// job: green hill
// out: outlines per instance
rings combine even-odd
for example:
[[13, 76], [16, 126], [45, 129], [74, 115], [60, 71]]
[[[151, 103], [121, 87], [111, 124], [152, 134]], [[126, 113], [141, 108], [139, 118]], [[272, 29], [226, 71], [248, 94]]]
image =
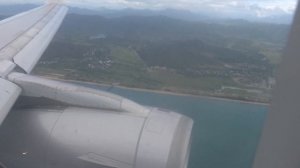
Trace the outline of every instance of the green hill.
[[53, 75], [63, 75], [63, 78], [108, 83], [118, 83], [125, 86], [166, 90], [176, 92], [216, 96], [261, 101], [267, 101], [270, 86], [269, 79], [273, 77], [274, 67], [276, 67], [289, 29], [289, 25], [254, 23], [241, 20], [231, 20], [218, 23], [192, 22], [174, 19], [163, 16], [129, 16], [114, 18], [106, 18], [99, 16], [90, 16], [69, 14], [51, 45], [34, 73]]

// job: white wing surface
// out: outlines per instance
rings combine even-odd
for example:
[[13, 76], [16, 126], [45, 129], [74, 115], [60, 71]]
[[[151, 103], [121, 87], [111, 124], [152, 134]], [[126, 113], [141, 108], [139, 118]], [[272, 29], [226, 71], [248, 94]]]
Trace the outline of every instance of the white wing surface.
[[7, 79], [9, 74], [15, 71], [16, 66], [20, 68], [26, 73], [30, 73], [33, 68], [42, 55], [54, 36], [62, 22], [67, 12], [67, 7], [57, 2], [52, 2], [40, 7], [4, 20], [0, 22], [0, 126], [12, 107], [15, 103], [21, 93], [21, 87], [11, 82]]
[[8, 68], [3, 69], [2, 74], [7, 73], [8, 69], [12, 69], [12, 67], [17, 65], [25, 71], [25, 72], [30, 73], [33, 68], [51, 41], [63, 20], [63, 19], [67, 12], [67, 7], [61, 4], [57, 3], [50, 3], [43, 6], [7, 19], [0, 22], [0, 65], [6, 66]]
[[[32, 168], [53, 167], [92, 168], [98, 167], [115, 168], [186, 168], [189, 160], [190, 140], [193, 123], [192, 119], [170, 111], [141, 105], [125, 98], [92, 88], [25, 74], [30, 73], [33, 68], [49, 44], [67, 12], [67, 8], [61, 4], [59, 0], [51, 0], [49, 4], [43, 6], [0, 22], [0, 123], [1, 127], [0, 136], [0, 167], [28, 167]], [[21, 68], [25, 72], [19, 72]]]

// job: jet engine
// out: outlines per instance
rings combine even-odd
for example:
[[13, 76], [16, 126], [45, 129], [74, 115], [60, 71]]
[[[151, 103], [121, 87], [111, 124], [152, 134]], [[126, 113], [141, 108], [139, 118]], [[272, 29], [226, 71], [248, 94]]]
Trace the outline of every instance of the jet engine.
[[191, 134], [193, 123], [192, 119], [174, 112], [162, 109], [151, 107], [146, 107], [116, 95], [89, 88], [57, 81], [22, 74], [14, 73], [8, 78], [23, 89], [22, 95], [0, 128], [0, 167], [7, 168], [186, 168], [188, 164]]

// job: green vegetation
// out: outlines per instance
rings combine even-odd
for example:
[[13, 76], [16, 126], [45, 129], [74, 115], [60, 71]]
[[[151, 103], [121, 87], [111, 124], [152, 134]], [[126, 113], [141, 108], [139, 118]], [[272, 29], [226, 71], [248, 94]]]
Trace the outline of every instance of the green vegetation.
[[161, 16], [142, 17], [134, 16], [129, 16], [109, 19], [98, 16], [68, 15], [62, 27], [35, 70], [36, 74], [55, 76], [61, 78], [111, 84], [118, 84], [124, 86], [162, 90], [183, 93], [214, 96], [256, 101], [268, 101], [270, 89], [272, 84], [274, 68], [279, 62], [281, 53], [289, 27], [285, 25], [254, 23], [243, 21], [231, 21], [216, 23], [191, 22], [173, 19]]

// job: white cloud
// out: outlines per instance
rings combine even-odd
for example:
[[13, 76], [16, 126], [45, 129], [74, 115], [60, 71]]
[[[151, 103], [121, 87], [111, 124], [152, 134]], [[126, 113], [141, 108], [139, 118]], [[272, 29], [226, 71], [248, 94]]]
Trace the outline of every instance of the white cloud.
[[[223, 13], [251, 13], [260, 16], [266, 16], [270, 15], [286, 13], [293, 13], [297, 2], [297, 0], [65, 0], [68, 4], [73, 6], [93, 8], [99, 7], [116, 8], [128, 8], [151, 9], [161, 9], [168, 8], [181, 9], [185, 9], [190, 10], [195, 12], [202, 11], [217, 11]], [[0, 4], [19, 3], [43, 3], [43, 0], [0, 0]]]

